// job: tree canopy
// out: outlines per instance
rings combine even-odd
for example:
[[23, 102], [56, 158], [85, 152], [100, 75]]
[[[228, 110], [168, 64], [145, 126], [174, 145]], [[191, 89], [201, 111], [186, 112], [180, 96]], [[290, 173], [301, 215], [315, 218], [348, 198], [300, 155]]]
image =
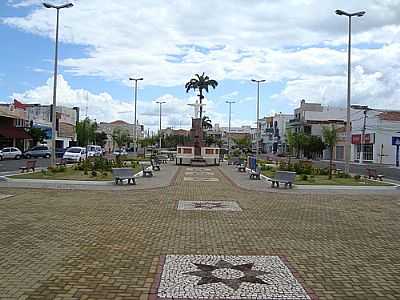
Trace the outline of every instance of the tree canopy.
[[90, 144], [92, 144], [96, 142], [96, 136], [97, 124], [96, 122], [92, 122], [89, 118], [87, 118], [77, 123], [76, 130], [76, 131], [78, 143], [79, 145], [84, 147]]
[[[206, 76], [204, 72], [203, 71], [202, 75], [197, 74], [196, 73], [194, 78], [190, 79], [190, 81], [185, 84], [186, 92], [188, 93], [191, 89], [200, 91], [199, 92], [199, 96], [200, 102], [201, 105], [204, 97], [203, 92], [204, 91], [209, 92], [209, 87], [211, 87], [214, 89], [218, 86], [218, 82], [215, 80], [209, 78], [209, 76]], [[200, 117], [202, 120], [202, 110], [203, 112], [202, 106], [200, 106]]]

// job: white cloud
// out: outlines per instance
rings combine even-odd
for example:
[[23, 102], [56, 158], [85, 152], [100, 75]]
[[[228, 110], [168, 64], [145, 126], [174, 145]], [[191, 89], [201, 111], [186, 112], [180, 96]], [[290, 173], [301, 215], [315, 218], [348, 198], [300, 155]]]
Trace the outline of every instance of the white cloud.
[[[58, 76], [57, 101], [58, 105], [64, 105], [70, 107], [78, 106], [81, 110], [81, 118], [84, 118], [86, 114], [86, 102], [88, 105], [88, 117], [102, 121], [112, 121], [120, 119], [133, 123], [134, 117], [133, 103], [120, 100], [114, 98], [109, 94], [105, 92], [98, 94], [94, 94], [83, 89], [73, 89], [61, 74]], [[179, 99], [171, 95], [164, 95], [151, 102], [138, 102], [138, 113], [137, 118], [139, 122], [147, 127], [158, 128], [159, 120], [159, 106], [154, 101], [166, 101], [167, 103], [163, 105], [163, 127], [169, 126], [180, 127], [190, 127], [190, 120], [192, 111], [187, 104], [193, 99]], [[27, 103], [51, 104], [53, 93], [53, 79], [49, 78], [45, 85], [20, 93], [14, 93], [13, 97]]]
[[[122, 0], [118, 1], [96, 0], [75, 0], [75, 8], [62, 10], [60, 36], [62, 41], [87, 47], [81, 57], [66, 58], [61, 63], [66, 71], [78, 76], [98, 76], [107, 80], [121, 81], [128, 84], [127, 77], [134, 75], [144, 76], [145, 80], [141, 85], [166, 86], [182, 85], [196, 72], [205, 72], [215, 79], [247, 80], [254, 77], [285, 83], [285, 88], [271, 99], [274, 105], [286, 108], [286, 113], [297, 105], [301, 98], [333, 104], [344, 104], [346, 93], [346, 62], [347, 20], [333, 13], [338, 8], [350, 11], [366, 10], [367, 14], [362, 18], [355, 18], [353, 26], [353, 62], [354, 72], [353, 100], [361, 103], [398, 108], [400, 58], [400, 0], [371, 0], [359, 1], [337, 0], [284, 0], [278, 1], [238, 0], [212, 1], [178, 0], [170, 1]], [[1, 20], [6, 24], [38, 35], [54, 38], [55, 12], [36, 5], [41, 1], [29, 0], [8, 0], [9, 4], [17, 7], [33, 5], [30, 14], [24, 17], [11, 17]], [[181, 124], [182, 114], [190, 115], [190, 109], [180, 103], [187, 101], [167, 94], [170, 104], [165, 104], [166, 113], [177, 112], [170, 122]], [[146, 122], [156, 125], [156, 108], [148, 105], [142, 108]], [[225, 116], [216, 112], [210, 102], [208, 112], [214, 114], [215, 120], [223, 121]], [[120, 105], [107, 93], [96, 96], [115, 105]], [[115, 118], [114, 111], [127, 110], [115, 108], [103, 112], [104, 118]]]

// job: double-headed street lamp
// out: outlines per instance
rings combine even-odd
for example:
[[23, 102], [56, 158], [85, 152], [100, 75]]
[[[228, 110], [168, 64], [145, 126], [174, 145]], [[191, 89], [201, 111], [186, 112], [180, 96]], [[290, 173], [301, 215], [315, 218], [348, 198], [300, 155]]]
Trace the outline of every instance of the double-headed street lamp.
[[137, 95], [138, 81], [142, 81], [144, 79], [142, 78], [129, 78], [130, 81], [135, 81], [134, 90], [134, 129], [134, 151], [137, 152], [137, 113]]
[[351, 23], [352, 17], [361, 17], [365, 15], [365, 11], [362, 11], [354, 13], [348, 13], [342, 10], [337, 10], [334, 12], [338, 15], [345, 16], [349, 18], [349, 24], [348, 22], [349, 30], [348, 35], [349, 33], [348, 40], [348, 66], [347, 99], [347, 113], [346, 132], [346, 136], [345, 167], [345, 172], [348, 174], [350, 170], [351, 143], [351, 122], [350, 117], [351, 95]]
[[167, 102], [163, 101], [155, 101], [160, 105], [159, 112], [159, 149], [163, 148], [162, 147], [162, 131], [161, 133], [162, 127], [162, 104], [164, 104]]
[[58, 58], [58, 51], [59, 29], [59, 14], [61, 9], [73, 7], [73, 3], [69, 3], [62, 5], [58, 6], [47, 3], [43, 3], [43, 6], [46, 8], [56, 9], [57, 13], [56, 26], [56, 37], [55, 50], [54, 73], [53, 98], [53, 102], [52, 115], [51, 117], [52, 121], [52, 139], [51, 144], [52, 142], [51, 157], [51, 166], [54, 167], [56, 160], [55, 154], [56, 142], [56, 103], [57, 81]]
[[236, 102], [234, 101], [227, 101], [225, 102], [229, 104], [229, 115], [228, 136], [228, 155], [230, 155], [230, 148], [231, 132], [231, 105]]
[[256, 134], [257, 138], [256, 143], [256, 151], [257, 157], [259, 154], [259, 144], [260, 134], [259, 117], [259, 106], [260, 87], [260, 83], [262, 83], [266, 81], [267, 80], [259, 80], [251, 79], [251, 81], [257, 83], [257, 120], [256, 122], [257, 126]]

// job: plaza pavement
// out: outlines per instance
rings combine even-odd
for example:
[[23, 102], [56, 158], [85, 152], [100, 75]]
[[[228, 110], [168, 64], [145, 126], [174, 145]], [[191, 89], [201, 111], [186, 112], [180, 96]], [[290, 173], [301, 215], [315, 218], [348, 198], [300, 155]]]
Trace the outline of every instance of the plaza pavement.
[[[174, 254], [187, 255], [222, 255], [259, 256], [278, 255], [286, 258], [306, 289], [312, 290], [319, 299], [400, 299], [400, 225], [398, 218], [400, 211], [400, 198], [398, 192], [379, 194], [373, 193], [357, 194], [313, 193], [253, 191], [240, 188], [217, 167], [211, 168], [217, 182], [196, 182], [184, 181], [186, 167], [180, 167], [171, 184], [163, 188], [148, 190], [114, 190], [94, 191], [0, 188], [0, 194], [15, 195], [0, 200], [0, 299], [148, 299], [155, 291], [153, 287], [162, 256]], [[178, 200], [236, 201], [242, 211], [177, 211]]]

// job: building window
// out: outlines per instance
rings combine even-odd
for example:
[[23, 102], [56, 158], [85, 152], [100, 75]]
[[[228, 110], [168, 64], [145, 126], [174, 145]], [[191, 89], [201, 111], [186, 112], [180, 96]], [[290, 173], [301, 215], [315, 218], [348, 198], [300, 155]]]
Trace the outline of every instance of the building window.
[[343, 161], [344, 159], [344, 146], [336, 146], [336, 160], [338, 160]]
[[373, 161], [373, 144], [367, 144], [363, 145], [359, 144], [356, 144], [355, 146], [356, 152], [355, 150], [355, 155], [354, 159], [356, 160], [360, 160], [360, 153], [362, 148], [360, 147], [364, 147], [363, 160], [372, 161]]

